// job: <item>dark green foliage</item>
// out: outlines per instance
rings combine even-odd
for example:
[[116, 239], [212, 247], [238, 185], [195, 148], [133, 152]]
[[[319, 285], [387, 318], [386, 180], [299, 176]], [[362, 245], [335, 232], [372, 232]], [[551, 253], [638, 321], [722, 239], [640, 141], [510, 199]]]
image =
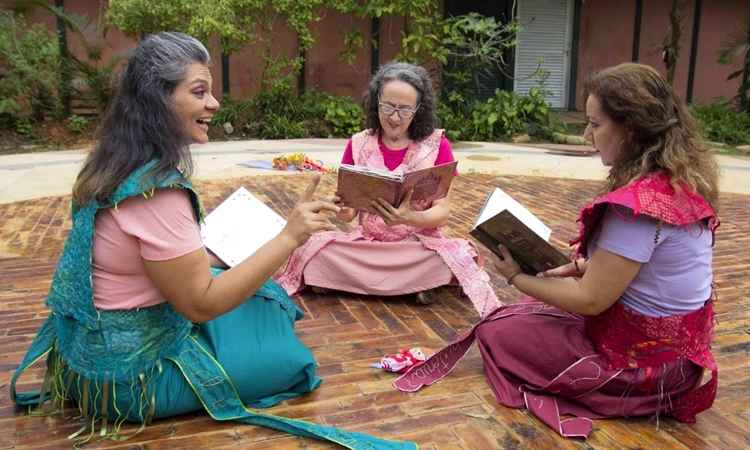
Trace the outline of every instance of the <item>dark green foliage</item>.
[[735, 145], [750, 144], [750, 113], [736, 111], [728, 101], [724, 100], [720, 100], [710, 104], [693, 106], [693, 112], [706, 138], [711, 141], [722, 142], [731, 145]]
[[224, 101], [221, 108], [212, 121], [214, 125], [212, 134], [218, 137], [224, 137], [223, 125], [227, 122], [231, 123], [237, 137], [254, 137], [266, 139], [300, 138], [307, 137], [347, 137], [360, 130], [363, 122], [363, 112], [361, 107], [348, 97], [335, 96], [317, 91], [308, 91], [298, 96], [289, 82], [280, 82], [275, 84], [252, 99], [240, 102], [231, 100]]
[[42, 25], [29, 26], [22, 16], [15, 16], [8, 12], [0, 12], [0, 65], [4, 70], [0, 78], [0, 125], [14, 127], [19, 131], [29, 129], [25, 126], [17, 127], [16, 124], [20, 122], [39, 121], [51, 116], [58, 116], [61, 110], [57, 92], [59, 84], [60, 60], [57, 41]]
[[532, 89], [526, 97], [513, 92], [497, 90], [494, 96], [484, 101], [468, 100], [462, 94], [455, 92], [447, 94], [438, 108], [438, 116], [450, 139], [455, 140], [495, 141], [508, 139], [516, 134], [525, 133], [532, 135], [546, 135], [550, 129], [550, 110], [540, 89]]

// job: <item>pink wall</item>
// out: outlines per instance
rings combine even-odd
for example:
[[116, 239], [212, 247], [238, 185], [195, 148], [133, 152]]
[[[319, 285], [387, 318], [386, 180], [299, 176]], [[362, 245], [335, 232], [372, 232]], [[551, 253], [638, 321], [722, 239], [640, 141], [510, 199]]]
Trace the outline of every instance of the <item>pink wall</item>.
[[[583, 84], [590, 73], [618, 63], [631, 61], [632, 53], [635, 0], [598, 0], [582, 2], [576, 105], [580, 111], [583, 107]], [[738, 80], [726, 81], [727, 75], [739, 67], [739, 61], [733, 66], [724, 66], [717, 63], [717, 52], [732, 34], [745, 33], [750, 19], [750, 2], [745, 0], [702, 1], [701, 20], [693, 86], [693, 103], [707, 103], [720, 96], [731, 97], [735, 95], [738, 85]], [[666, 75], [666, 68], [662, 60], [663, 41], [668, 29], [671, 0], [644, 0], [643, 4], [639, 53], [639, 62], [653, 66], [662, 73]], [[687, 86], [694, 17], [694, 0], [683, 0], [682, 34], [680, 41], [680, 52], [675, 75], [675, 89], [685, 99], [687, 95]]]
[[[361, 98], [370, 76], [371, 66], [371, 51], [369, 41], [371, 31], [370, 20], [358, 19], [351, 15], [345, 15], [332, 10], [322, 10], [322, 20], [312, 25], [315, 44], [307, 51], [306, 66], [306, 87], [324, 91], [338, 95], [347, 95], [357, 100]], [[363, 35], [364, 45], [357, 50], [355, 60], [352, 65], [340, 60], [340, 53], [345, 49], [344, 42], [344, 36], [352, 30], [357, 30]]]
[[739, 80], [726, 81], [727, 75], [741, 67], [739, 58], [730, 66], [717, 64], [717, 53], [727, 42], [731, 36], [742, 36], [746, 38], [747, 29], [750, 24], [750, 3], [746, 0], [714, 0], [703, 2], [702, 20], [700, 30], [700, 38], [695, 69], [693, 95], [694, 100], [698, 102], [708, 102], [719, 95], [730, 99], [736, 95], [739, 84]]
[[582, 2], [581, 19], [580, 23], [576, 93], [576, 104], [578, 109], [582, 109], [584, 104], [583, 93], [583, 86], [589, 75], [593, 72], [612, 65], [631, 60], [633, 27], [635, 14], [635, 0], [595, 0]]
[[[369, 81], [371, 68], [370, 39], [370, 19], [363, 20], [327, 9], [322, 11], [322, 20], [313, 24], [313, 33], [317, 42], [307, 52], [305, 83], [307, 87], [360, 99]], [[631, 60], [635, 6], [635, 0], [587, 0], [582, 2], [576, 90], [576, 105], [580, 110], [583, 106], [582, 91], [584, 82], [591, 72], [616, 64]], [[733, 66], [721, 66], [716, 61], [716, 54], [732, 34], [744, 33], [750, 17], [750, 2], [746, 0], [704, 0], [692, 99], [697, 102], [707, 102], [718, 96], [731, 97], [736, 93], [738, 81], [726, 82], [726, 76], [739, 66], [739, 61]], [[639, 51], [640, 61], [666, 72], [661, 57], [662, 43], [667, 30], [670, 0], [644, 0]], [[233, 98], [248, 98], [259, 92], [262, 67], [261, 47], [250, 45], [240, 51], [233, 53], [230, 59], [230, 90]], [[686, 95], [693, 21], [693, 0], [683, 0], [685, 4], [680, 56], [674, 85], [682, 96]], [[390, 17], [381, 19], [379, 52], [381, 64], [392, 60], [400, 49], [401, 34], [406, 24], [402, 17]], [[88, 16], [92, 26], [86, 30], [87, 35], [94, 39], [96, 21], [105, 8], [107, 0], [65, 0], [65, 9], [71, 13]], [[114, 57], [125, 56], [136, 42], [115, 29], [109, 29], [103, 49], [102, 65]], [[297, 36], [280, 22], [273, 31], [274, 54], [292, 57], [297, 53]], [[360, 30], [365, 39], [365, 45], [357, 50], [354, 64], [350, 65], [340, 60], [339, 53], [344, 49], [343, 36], [352, 29]], [[217, 41], [207, 42], [213, 58], [214, 93], [221, 98], [221, 54]], [[29, 21], [45, 24], [53, 33], [56, 29], [55, 20], [49, 13], [37, 12], [30, 15]], [[80, 40], [68, 32], [69, 47], [79, 58], [84, 55]]]
[[[639, 62], [654, 67], [666, 77], [666, 67], [662, 59], [663, 42], [668, 31], [669, 21], [669, 16], [672, 0], [650, 0], [644, 2], [642, 19]], [[681, 31], [679, 56], [675, 72], [674, 88], [681, 97], [686, 98], [689, 66], [694, 18], [693, 14], [694, 0], [680, 0], [684, 5], [682, 12]], [[711, 2], [703, 1], [704, 11]], [[701, 30], [707, 32], [712, 30]]]
[[[230, 94], [232, 98], [237, 99], [250, 98], [260, 91], [264, 65], [263, 56], [265, 49], [265, 43], [259, 42], [247, 46], [240, 50], [233, 52], [230, 56]], [[263, 39], [270, 39], [272, 56], [290, 58], [297, 56], [297, 38], [295, 33], [281, 21], [277, 20], [273, 27], [273, 36], [263, 36]], [[217, 87], [220, 94], [222, 89], [221, 68], [221, 53], [217, 45], [216, 51], [212, 53], [216, 74], [213, 85]]]

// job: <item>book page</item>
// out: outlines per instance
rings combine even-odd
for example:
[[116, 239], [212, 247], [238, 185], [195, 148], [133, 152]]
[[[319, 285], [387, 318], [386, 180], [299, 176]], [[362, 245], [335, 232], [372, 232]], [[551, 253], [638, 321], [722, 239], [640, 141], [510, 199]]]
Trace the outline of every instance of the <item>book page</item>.
[[240, 187], [206, 217], [201, 227], [201, 235], [204, 245], [230, 267], [235, 266], [254, 253], [267, 242], [274, 238], [286, 225], [286, 220], [244, 188]]
[[410, 172], [405, 174], [401, 196], [399, 204], [409, 189], [413, 189], [412, 202], [423, 201], [430, 203], [446, 196], [449, 190], [456, 171], [457, 161], [450, 162], [427, 168]]
[[367, 167], [363, 166], [359, 166], [346, 164], [340, 164], [339, 170], [347, 171], [364, 174], [380, 178], [402, 182], [403, 180], [403, 173], [396, 173], [385, 170], [381, 170]]
[[401, 190], [401, 180], [402, 176], [399, 174], [390, 174], [393, 176], [388, 177], [382, 176], [382, 171], [362, 170], [351, 170], [351, 167], [361, 168], [357, 166], [342, 165], [339, 169], [336, 195], [341, 198], [343, 205], [360, 210], [367, 210], [371, 202], [378, 198], [382, 198], [391, 204], [395, 205], [398, 201]]
[[546, 241], [550, 239], [551, 229], [549, 228], [528, 210], [522, 205], [511, 197], [500, 188], [496, 188], [489, 197], [480, 213], [476, 223], [475, 228], [504, 210], [507, 210], [538, 235]]

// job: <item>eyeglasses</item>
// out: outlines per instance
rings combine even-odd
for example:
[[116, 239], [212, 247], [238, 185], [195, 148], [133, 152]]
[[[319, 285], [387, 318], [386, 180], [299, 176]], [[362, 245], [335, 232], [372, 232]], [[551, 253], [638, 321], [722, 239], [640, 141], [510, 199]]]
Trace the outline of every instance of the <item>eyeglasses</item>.
[[397, 107], [387, 103], [379, 102], [379, 108], [381, 112], [387, 116], [391, 116], [396, 111], [400, 119], [408, 119], [412, 117], [419, 109], [420, 105], [418, 103], [414, 108], [406, 107]]

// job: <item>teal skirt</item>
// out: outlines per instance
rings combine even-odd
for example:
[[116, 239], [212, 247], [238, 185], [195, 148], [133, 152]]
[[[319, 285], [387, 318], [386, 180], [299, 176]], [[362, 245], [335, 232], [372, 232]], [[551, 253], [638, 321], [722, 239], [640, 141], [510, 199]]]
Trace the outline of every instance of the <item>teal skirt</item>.
[[[218, 361], [231, 380], [245, 405], [253, 407], [270, 407], [284, 400], [306, 394], [319, 386], [321, 381], [316, 375], [316, 364], [312, 353], [297, 337], [294, 330], [294, 322], [302, 317], [302, 312], [278, 286], [269, 286], [270, 280], [258, 293], [234, 309], [206, 323], [195, 325], [192, 336]], [[163, 359], [140, 380], [117, 382], [109, 389], [108, 417], [135, 422], [142, 422], [148, 418], [162, 418], [202, 410], [202, 403], [177, 365], [170, 360]], [[102, 393], [96, 386], [82, 386], [86, 381], [81, 377], [75, 377], [68, 395], [80, 405], [83, 401], [93, 408], [89, 413], [100, 415]]]

